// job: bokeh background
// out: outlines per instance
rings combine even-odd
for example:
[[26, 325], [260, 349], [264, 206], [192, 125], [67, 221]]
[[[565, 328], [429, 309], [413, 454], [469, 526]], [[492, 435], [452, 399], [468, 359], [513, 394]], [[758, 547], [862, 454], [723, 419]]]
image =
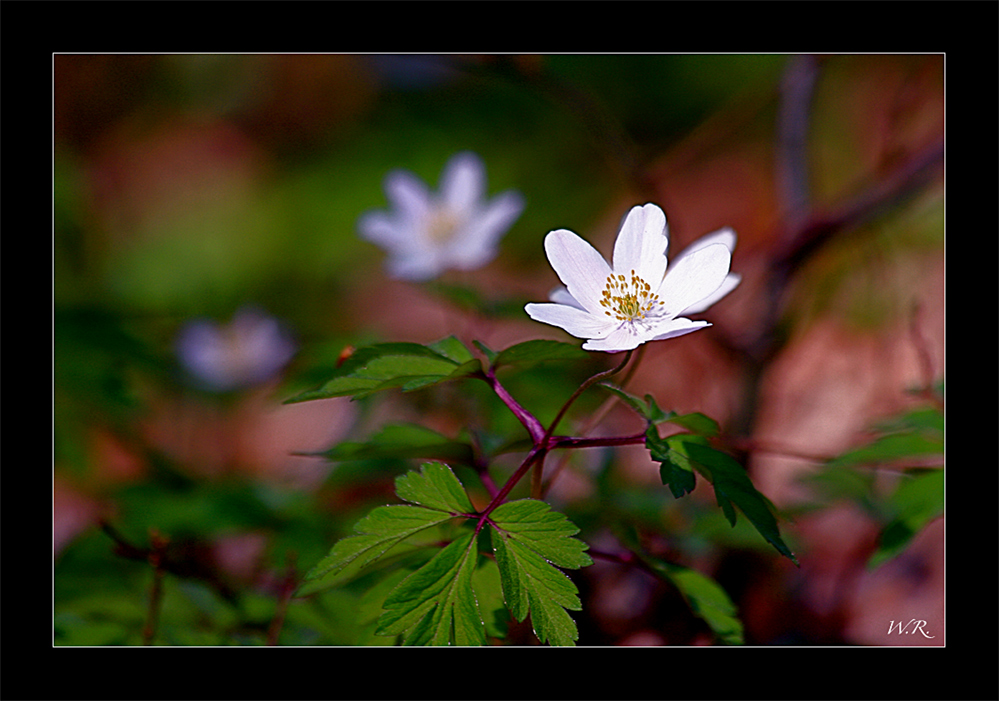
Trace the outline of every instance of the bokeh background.
[[[671, 252], [724, 225], [739, 232], [733, 267], [744, 283], [711, 311], [712, 329], [649, 347], [630, 387], [679, 412], [700, 411], [718, 420], [762, 491], [789, 516], [781, 531], [802, 562], [797, 569], [743, 527], [729, 528], [703, 485], [682, 504], [669, 496], [646, 450], [622, 450], [615, 456], [616, 504], [662, 531], [667, 551], [719, 581], [739, 607], [748, 643], [762, 645], [943, 645], [944, 520], [933, 520], [901, 555], [873, 569], [866, 565], [883, 524], [854, 492], [829, 494], [808, 481], [827, 459], [869, 440], [873, 423], [940, 399], [930, 391], [944, 375], [943, 55], [131, 55], [54, 55], [54, 404], [53, 537], [54, 643], [61, 645], [366, 644], [360, 593], [349, 589], [291, 600], [294, 584], [369, 507], [392, 499], [392, 477], [413, 466], [388, 460], [336, 464], [306, 454], [370, 434], [387, 420], [418, 420], [451, 435], [462, 427], [453, 396], [389, 398], [363, 406], [345, 399], [282, 405], [283, 400], [320, 383], [345, 348], [375, 341], [432, 341], [450, 334], [499, 348], [530, 338], [573, 339], [516, 311], [522, 301], [542, 301], [557, 282], [543, 254], [542, 237], [552, 229], [569, 227], [609, 254], [620, 218], [632, 205], [656, 201], [670, 217]], [[446, 159], [462, 149], [477, 152], [487, 165], [489, 194], [516, 188], [527, 207], [502, 241], [500, 257], [479, 271], [444, 277], [493, 303], [498, 315], [487, 317], [438, 289], [390, 279], [383, 270], [384, 252], [357, 237], [357, 217], [387, 205], [381, 182], [391, 169], [407, 168], [435, 187]], [[583, 597], [580, 645], [692, 645], [712, 640], [675, 591], [642, 573], [600, 560], [574, 576]], [[182, 361], [178, 340], [193, 323], [225, 325], [249, 310], [266, 318], [292, 352], [251, 382], [232, 388], [206, 387]], [[561, 476], [551, 498], [583, 524], [596, 488], [592, 455]], [[546, 375], [523, 390], [526, 403], [572, 392]], [[888, 635], [889, 621], [922, 619], [934, 637]], [[635, 417], [618, 409], [606, 418], [606, 431], [634, 429]], [[159, 579], [148, 552], [169, 557], [176, 568]], [[891, 490], [894, 470], [872, 471], [874, 489]]]

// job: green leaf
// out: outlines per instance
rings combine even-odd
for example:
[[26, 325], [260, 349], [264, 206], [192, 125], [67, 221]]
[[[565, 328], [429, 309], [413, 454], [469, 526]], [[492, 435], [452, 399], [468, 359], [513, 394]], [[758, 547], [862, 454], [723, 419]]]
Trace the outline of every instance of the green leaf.
[[470, 444], [460, 441], [450, 439], [443, 435], [432, 430], [416, 424], [388, 424], [366, 442], [343, 442], [326, 451], [319, 454], [333, 461], [363, 460], [389, 458], [411, 459], [416, 458], [433, 459], [456, 463], [469, 464], [473, 458], [473, 450]]
[[[479, 538], [470, 530], [456, 538], [396, 584], [385, 597], [374, 634], [384, 636], [400, 636], [406, 645], [482, 645], [487, 635], [503, 635], [508, 610], [522, 620], [530, 613], [533, 627], [540, 640], [555, 645], [573, 645], [579, 633], [565, 609], [579, 610], [581, 606], [575, 584], [556, 567], [576, 568], [592, 564], [586, 544], [573, 537], [579, 530], [564, 515], [552, 511], [546, 503], [535, 500], [520, 500], [499, 505], [493, 512], [481, 535], [481, 547], [492, 547], [496, 561], [482, 559], [479, 554]], [[411, 503], [378, 507], [355, 525], [355, 535], [342, 539], [308, 575], [299, 595], [312, 593], [343, 582], [367, 566], [381, 562], [394, 553], [413, 558], [440, 542], [440, 527], [457, 516], [473, 517], [474, 508], [461, 483], [446, 464], [431, 463], [395, 479], [396, 494]], [[387, 576], [400, 577], [398, 568]]]
[[491, 540], [499, 571], [506, 605], [516, 620], [523, 621], [529, 612], [534, 631], [541, 643], [570, 647], [578, 637], [577, 626], [565, 610], [581, 610], [576, 586], [556, 566], [576, 568], [593, 564], [591, 559], [585, 552], [586, 544], [571, 537], [579, 530], [564, 515], [551, 511], [547, 503], [527, 499], [504, 503], [492, 512], [491, 519], [494, 526]]
[[902, 482], [889, 499], [889, 506], [895, 515], [880, 534], [878, 549], [869, 560], [868, 566], [873, 568], [903, 551], [915, 536], [929, 523], [943, 513], [944, 505], [944, 470], [934, 469], [914, 475], [904, 474]]
[[498, 353], [493, 362], [493, 366], [535, 363], [553, 360], [579, 360], [589, 358], [589, 354], [576, 345], [552, 340], [531, 340], [510, 347]]
[[344, 361], [329, 380], [320, 388], [304, 392], [286, 401], [292, 403], [342, 396], [363, 397], [379, 391], [395, 388], [410, 391], [442, 382], [467, 376], [481, 370], [481, 364], [455, 339], [443, 339], [430, 347], [412, 343], [384, 343], [360, 348]]
[[657, 405], [652, 395], [646, 394], [644, 399], [638, 397], [610, 383], [600, 383], [600, 385], [620, 398], [640, 415], [650, 423], [656, 423], [665, 420], [676, 413], [671, 412], [667, 413], [662, 411]]
[[879, 431], [885, 433], [910, 432], [919, 432], [931, 437], [942, 438], [944, 434], [944, 417], [942, 411], [935, 407], [920, 407], [880, 423], [875, 427]]
[[477, 557], [474, 534], [468, 533], [446, 546], [428, 563], [404, 579], [389, 595], [384, 603], [376, 634], [381, 635], [403, 635], [406, 645], [482, 645], [485, 641], [484, 626], [472, 588], [472, 577]]
[[395, 484], [397, 496], [407, 501], [454, 515], [472, 513], [474, 509], [461, 483], [448, 466], [440, 463], [430, 463], [423, 466], [422, 472], [410, 472], [396, 478]]
[[854, 502], [875, 516], [880, 512], [874, 498], [877, 475], [875, 471], [869, 470], [861, 470], [851, 466], [827, 466], [822, 469], [806, 475], [801, 478], [802, 482], [814, 488], [822, 495], [823, 499], [834, 500], [845, 500]]
[[307, 574], [299, 595], [311, 593], [339, 584], [358, 574], [359, 570], [384, 557], [392, 550], [396, 554], [404, 554], [424, 543], [398, 549], [402, 542], [421, 532], [444, 523], [457, 515], [475, 511], [460, 482], [446, 465], [430, 462], [419, 472], [410, 472], [396, 478], [396, 494], [413, 505], [390, 505], [377, 507], [354, 526], [355, 534], [342, 539], [335, 544], [330, 553]]
[[744, 644], [743, 624], [737, 616], [737, 608], [723, 588], [714, 580], [695, 570], [668, 563], [663, 563], [666, 567], [666, 576], [681, 591], [694, 613], [702, 618], [723, 641], [729, 644]]
[[592, 565], [592, 559], [585, 552], [588, 546], [584, 542], [572, 537], [580, 531], [564, 514], [553, 511], [547, 503], [533, 499], [522, 499], [504, 503], [495, 509], [490, 516], [492, 523], [508, 535], [529, 547], [545, 559], [560, 567], [577, 568]]
[[[500, 573], [494, 558], [485, 557], [480, 555], [478, 565], [472, 575], [472, 584], [476, 600], [484, 620], [485, 634], [494, 638], [505, 638], [508, 630], [509, 613], [504, 603]], [[490, 529], [483, 529], [487, 536]]]
[[737, 615], [737, 608], [723, 588], [713, 579], [695, 570], [662, 560], [652, 556], [642, 550], [637, 532], [631, 527], [619, 527], [614, 530], [622, 543], [646, 564], [658, 576], [673, 584], [681, 593], [695, 615], [703, 619], [720, 639], [727, 644], [744, 644], [743, 625]]
[[306, 575], [297, 595], [304, 596], [345, 582], [357, 575], [361, 569], [385, 557], [391, 551], [396, 555], [410, 553], [416, 545], [399, 545], [412, 536], [445, 522], [454, 517], [449, 513], [436, 511], [410, 505], [388, 505], [375, 508], [354, 526], [355, 535], [347, 536], [336, 543], [329, 554], [324, 558]]
[[452, 335], [428, 345], [429, 348], [441, 355], [450, 359], [459, 364], [463, 364], [475, 358], [459, 339]]
[[684, 446], [695, 468], [711, 482], [714, 488], [717, 501], [730, 524], [734, 526], [736, 522], [735, 506], [739, 508], [761, 535], [781, 553], [793, 561], [797, 565], [798, 561], [780, 536], [773, 505], [763, 494], [756, 490], [744, 468], [734, 458], [703, 443], [686, 441]]
[[740, 645], [744, 643], [744, 627], [737, 615], [737, 608], [723, 588], [713, 579], [695, 570], [652, 558], [642, 556], [645, 561], [650, 564], [655, 571], [673, 584], [681, 592], [694, 614], [703, 619], [717, 636], [725, 643]]
[[696, 412], [680, 415], [673, 411], [664, 411], [659, 407], [651, 394], [646, 394], [644, 400], [610, 383], [601, 383], [604, 388], [615, 394], [623, 400], [651, 424], [669, 422], [686, 429], [691, 432], [709, 437], [718, 435], [720, 431], [717, 422], [702, 413]]
[[661, 463], [660, 472], [663, 484], [668, 486], [675, 499], [679, 498], [693, 491], [696, 485], [696, 478], [693, 465], [684, 447], [687, 441], [703, 440], [695, 437], [686, 435], [678, 436], [670, 436], [664, 439], [660, 437], [655, 426], [650, 424], [646, 432], [646, 445], [650, 452], [652, 459]]
[[690, 414], [680, 415], [672, 415], [662, 420], [685, 428], [690, 431], [697, 434], [710, 437], [717, 436], [720, 431], [718, 424], [711, 418], [701, 413], [695, 412]]
[[489, 348], [484, 344], [477, 340], [473, 340], [472, 342], [475, 347], [486, 356], [486, 358], [490, 365], [494, 364], [497, 353]]
[[866, 445], [847, 451], [826, 463], [831, 468], [859, 465], [872, 465], [895, 462], [908, 459], [934, 462], [938, 458], [942, 466], [944, 443], [944, 419], [942, 411], [934, 407], [921, 407], [881, 422], [875, 428], [880, 434]]
[[839, 467], [855, 465], [866, 465], [887, 463], [912, 458], [934, 458], [939, 456], [941, 463], [943, 458], [943, 437], [938, 438], [917, 433], [896, 433], [879, 437], [868, 445], [845, 452], [826, 464], [830, 467]]

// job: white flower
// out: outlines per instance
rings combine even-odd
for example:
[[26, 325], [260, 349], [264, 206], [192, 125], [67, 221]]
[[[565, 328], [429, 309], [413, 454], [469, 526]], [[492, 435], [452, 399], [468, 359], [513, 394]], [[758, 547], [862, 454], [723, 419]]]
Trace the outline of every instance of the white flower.
[[189, 373], [208, 388], [217, 391], [227, 391], [250, 386], [269, 380], [291, 359], [296, 350], [295, 344], [275, 319], [255, 309], [245, 308], [237, 313], [229, 325], [219, 326], [207, 320], [196, 320], [183, 327], [177, 341], [177, 351], [181, 362]]
[[729, 271], [736, 235], [731, 229], [725, 228], [701, 238], [678, 255], [667, 270], [668, 233], [665, 215], [655, 204], [633, 207], [624, 219], [614, 246], [612, 266], [588, 243], [574, 233], [563, 229], [550, 232], [545, 239], [545, 249], [551, 265], [565, 286], [557, 288], [550, 295], [551, 303], [530, 303], [524, 309], [533, 320], [558, 326], [574, 336], [587, 339], [583, 349], [611, 352], [631, 350], [648, 341], [672, 338], [709, 326], [707, 321], [692, 321], [682, 315], [700, 313], [734, 289], [742, 277]]
[[484, 200], [486, 186], [485, 169], [481, 160], [475, 153], [463, 152], [455, 155], [447, 163], [442, 174], [439, 194], [430, 193], [422, 181], [409, 172], [396, 170], [387, 176], [384, 187], [393, 210], [370, 212], [362, 216], [357, 225], [362, 237], [386, 249], [389, 255], [387, 265], [391, 276], [410, 280], [433, 279], [447, 269], [471, 270], [483, 266], [495, 257], [498, 251], [498, 241], [523, 210], [523, 197], [515, 191], [507, 191], [488, 201]]

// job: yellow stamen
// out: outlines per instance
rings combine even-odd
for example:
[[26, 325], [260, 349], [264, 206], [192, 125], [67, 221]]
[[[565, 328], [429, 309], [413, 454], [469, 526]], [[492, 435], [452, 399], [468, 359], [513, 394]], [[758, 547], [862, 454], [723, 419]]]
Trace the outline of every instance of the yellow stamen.
[[606, 308], [605, 315], [613, 317], [620, 321], [634, 321], [643, 320], [656, 306], [663, 306], [663, 302], [659, 301], [658, 294], [652, 294], [650, 284], [636, 274], [634, 270], [630, 270], [630, 281], [624, 274], [609, 275], [606, 280], [600, 304]]

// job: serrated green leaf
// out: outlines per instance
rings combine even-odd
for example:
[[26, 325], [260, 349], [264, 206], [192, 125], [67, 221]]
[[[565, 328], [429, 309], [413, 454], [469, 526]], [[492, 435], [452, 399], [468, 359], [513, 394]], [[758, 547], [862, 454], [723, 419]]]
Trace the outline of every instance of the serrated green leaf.
[[424, 375], [406, 378], [392, 378], [388, 387], [379, 386], [373, 391], [378, 391], [397, 386], [404, 392], [408, 392], [445, 382], [460, 379], [481, 371], [481, 362], [477, 359], [472, 359], [456, 367], [449, 373], [442, 375]]
[[552, 510], [547, 503], [533, 499], [521, 499], [504, 503], [495, 509], [490, 516], [492, 522], [510, 536], [532, 549], [545, 559], [559, 567], [578, 568], [592, 565], [592, 559], [584, 551], [589, 547], [582, 541], [571, 537], [580, 531], [565, 515]]
[[563, 515], [550, 510], [548, 504], [536, 500], [524, 499], [503, 504], [493, 511], [491, 537], [507, 608], [517, 621], [523, 621], [529, 612], [534, 631], [540, 641], [556, 645], [573, 645], [579, 634], [575, 625], [565, 609], [580, 610], [578, 591], [570, 579], [554, 565], [576, 568], [592, 564], [592, 560], [585, 552], [586, 544], [572, 537], [579, 529]]
[[453, 515], [473, 513], [474, 509], [461, 483], [448, 466], [441, 463], [429, 463], [424, 465], [420, 472], [411, 471], [396, 478], [395, 487], [397, 495], [406, 501]]
[[374, 509], [354, 526], [355, 534], [339, 540], [328, 555], [309, 572], [299, 593], [303, 595], [333, 586], [356, 574], [361, 569], [373, 563], [400, 546], [402, 542], [425, 530], [444, 523], [457, 515], [472, 512], [474, 508], [460, 482], [448, 466], [439, 463], [427, 463], [420, 472], [412, 471], [397, 478], [395, 484], [397, 495], [412, 504], [380, 506]]
[[385, 343], [359, 348], [335, 370], [332, 377], [320, 388], [304, 392], [286, 401], [292, 403], [342, 396], [364, 397], [375, 392], [400, 387], [408, 391], [471, 374], [480, 369], [480, 363], [469, 355], [466, 348], [464, 355], [459, 348], [460, 344], [447, 339], [435, 343], [435, 348], [413, 343]]
[[644, 398], [640, 398], [610, 383], [601, 383], [603, 387], [619, 397], [651, 424], [672, 423], [696, 434], [712, 437], [717, 435], [720, 431], [718, 424], [711, 418], [701, 413], [697, 412], [681, 415], [673, 411], [664, 411], [658, 406], [654, 397], [650, 394], [646, 394]]
[[494, 532], [494, 551], [499, 569], [505, 602], [512, 615], [520, 622], [530, 613], [533, 630], [542, 643], [548, 642], [553, 645], [573, 645], [578, 636], [575, 624], [564, 609], [580, 610], [581, 606], [575, 586], [567, 576], [542, 558], [535, 552], [516, 540]]
[[659, 408], [651, 394], [646, 394], [644, 399], [630, 393], [610, 383], [600, 383], [600, 385], [620, 398], [647, 421], [651, 423], [656, 423], [666, 420], [671, 416], [675, 416], [674, 412], [664, 412]]
[[464, 344], [458, 339], [452, 335], [429, 344], [428, 347], [435, 352], [451, 360], [460, 365], [474, 359], [474, 357]]
[[468, 443], [450, 439], [443, 435], [432, 430], [416, 424], [388, 424], [366, 442], [342, 442], [327, 451], [318, 454], [332, 461], [366, 460], [371, 459], [396, 458], [409, 459], [414, 458], [435, 459], [455, 463], [468, 464], [473, 458], [473, 449]]
[[[496, 638], [506, 638], [508, 627], [509, 613], [504, 603], [500, 574], [495, 559], [486, 557], [480, 556], [472, 577], [473, 588], [484, 623], [486, 635]], [[488, 533], [489, 529], [484, 529], [483, 533]]]
[[494, 367], [517, 364], [534, 363], [552, 360], [579, 360], [588, 358], [589, 354], [576, 345], [552, 340], [531, 340], [510, 347], [498, 353], [492, 363]]
[[379, 635], [403, 635], [406, 645], [482, 645], [485, 641], [484, 626], [472, 588], [472, 577], [477, 557], [474, 534], [468, 533], [446, 546], [428, 563], [404, 579], [386, 598], [376, 632]]
[[655, 426], [650, 424], [646, 432], [646, 446], [649, 450], [652, 459], [661, 463], [660, 472], [663, 484], [668, 486], [675, 499], [679, 498], [693, 491], [696, 485], [696, 478], [692, 462], [689, 457], [684, 446], [687, 441], [701, 441], [705, 440], [695, 436], [670, 436], [664, 439], [660, 437]]
[[359, 570], [383, 558], [391, 551], [395, 554], [404, 554], [419, 545], [411, 545], [407, 548], [402, 543], [410, 537], [454, 518], [450, 513], [408, 505], [388, 505], [375, 508], [354, 526], [355, 535], [348, 536], [338, 541], [327, 556], [320, 561], [306, 576], [297, 594], [303, 596], [340, 584], [357, 574]]
[[693, 441], [683, 443], [686, 450], [693, 462], [694, 467], [712, 483], [718, 503], [730, 524], [734, 526], [736, 521], [735, 506], [739, 508], [760, 534], [780, 552], [798, 565], [797, 559], [781, 538], [772, 503], [754, 487], [748, 475], [741, 465], [732, 457], [707, 445]]

